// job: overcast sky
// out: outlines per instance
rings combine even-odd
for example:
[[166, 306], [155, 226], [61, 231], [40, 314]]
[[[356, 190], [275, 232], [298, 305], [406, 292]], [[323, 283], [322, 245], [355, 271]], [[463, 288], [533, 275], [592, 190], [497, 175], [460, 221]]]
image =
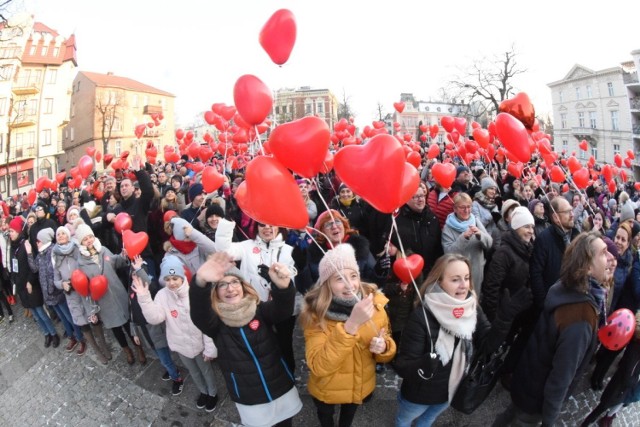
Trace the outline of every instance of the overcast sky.
[[[594, 70], [612, 67], [630, 59], [630, 51], [640, 48], [639, 24], [640, 2], [611, 0], [605, 2], [525, 1], [344, 1], [287, 1], [253, 0], [204, 1], [186, 0], [167, 2], [140, 0], [111, 0], [102, 2], [82, 0], [23, 0], [26, 9], [40, 21], [67, 37], [75, 32], [79, 70], [103, 73], [110, 71], [176, 94], [176, 114], [180, 123], [189, 122], [194, 115], [207, 109], [215, 102], [233, 103], [233, 84], [242, 74], [255, 74], [271, 88], [308, 86], [331, 89], [340, 99], [346, 93], [356, 114], [356, 124], [362, 127], [374, 119], [378, 101], [391, 113], [402, 92], [413, 92], [418, 99], [437, 99], [439, 89], [458, 69], [483, 56], [491, 57], [515, 46], [521, 66], [529, 71], [518, 81], [518, 89], [529, 94], [538, 112], [551, 111], [549, 83], [563, 78], [576, 62]], [[295, 14], [298, 30], [297, 41], [289, 61], [282, 67], [274, 65], [258, 43], [258, 33], [272, 13], [281, 8], [288, 8]]]

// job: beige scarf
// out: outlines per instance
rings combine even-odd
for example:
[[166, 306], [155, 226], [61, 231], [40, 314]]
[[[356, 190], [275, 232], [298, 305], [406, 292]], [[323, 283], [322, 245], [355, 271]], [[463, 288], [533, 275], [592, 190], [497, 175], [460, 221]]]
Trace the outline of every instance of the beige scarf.
[[218, 302], [217, 306], [220, 318], [224, 324], [230, 327], [242, 327], [249, 323], [255, 316], [257, 308], [257, 304], [256, 300], [248, 295], [245, 295], [239, 303], [233, 304]]
[[[468, 297], [463, 301], [457, 299], [444, 292], [437, 283], [428, 288], [424, 296], [424, 303], [426, 307], [434, 316], [440, 325], [440, 329], [435, 346], [435, 350], [444, 367], [451, 361], [452, 365], [448, 386], [448, 397], [450, 402], [468, 367], [466, 362], [470, 359], [472, 348], [472, 337], [476, 327], [477, 315], [476, 310], [477, 298], [474, 292], [470, 291]], [[459, 344], [455, 346], [456, 337], [460, 339]]]

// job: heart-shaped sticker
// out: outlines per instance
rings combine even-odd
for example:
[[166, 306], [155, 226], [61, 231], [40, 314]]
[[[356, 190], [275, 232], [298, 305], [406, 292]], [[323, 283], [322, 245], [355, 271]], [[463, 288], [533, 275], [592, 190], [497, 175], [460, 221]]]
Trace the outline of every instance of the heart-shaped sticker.
[[458, 308], [454, 308], [452, 312], [454, 317], [458, 319], [459, 318], [463, 316], [464, 312], [464, 308], [462, 307], [456, 307]]
[[255, 331], [259, 328], [260, 324], [259, 320], [257, 319], [253, 319], [249, 324], [250, 330], [251, 328], [254, 332]]
[[173, 310], [170, 312], [172, 317], [177, 318], [178, 316], [178, 312], [177, 310]]

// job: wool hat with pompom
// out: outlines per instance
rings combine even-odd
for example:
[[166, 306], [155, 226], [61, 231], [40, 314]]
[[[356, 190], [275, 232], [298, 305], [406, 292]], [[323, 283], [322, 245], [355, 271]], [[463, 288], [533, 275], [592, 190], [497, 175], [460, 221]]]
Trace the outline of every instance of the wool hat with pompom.
[[324, 283], [337, 272], [345, 269], [349, 269], [359, 273], [359, 267], [356, 260], [354, 248], [349, 244], [344, 243], [336, 246], [334, 249], [327, 251], [319, 264], [319, 283]]

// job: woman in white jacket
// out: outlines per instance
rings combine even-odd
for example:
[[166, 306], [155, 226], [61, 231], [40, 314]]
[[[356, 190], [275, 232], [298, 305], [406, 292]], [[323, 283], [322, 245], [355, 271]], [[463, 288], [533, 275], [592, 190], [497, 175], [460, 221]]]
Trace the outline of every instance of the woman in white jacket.
[[[234, 261], [241, 261], [239, 269], [242, 275], [256, 291], [261, 301], [264, 302], [269, 300], [271, 287], [268, 272], [270, 266], [276, 262], [286, 265], [289, 271], [295, 271], [294, 262], [292, 255], [293, 247], [286, 244], [277, 226], [256, 222], [257, 231], [255, 239], [238, 242], [232, 242], [235, 227], [235, 223], [224, 219], [220, 219], [215, 237], [215, 246], [216, 252], [225, 252], [231, 256]], [[295, 372], [295, 361], [293, 353], [292, 336], [295, 323], [295, 316], [281, 322], [275, 324], [277, 338], [284, 358], [291, 372]]]
[[137, 294], [139, 304], [148, 323], [155, 324], [166, 323], [166, 331], [169, 348], [178, 354], [183, 364], [188, 370], [201, 393], [195, 405], [200, 409], [205, 408], [207, 412], [212, 412], [215, 408], [218, 400], [217, 391], [211, 360], [217, 357], [217, 350], [211, 338], [204, 335], [193, 323], [190, 315], [189, 288], [184, 271], [184, 266], [178, 257], [169, 255], [162, 261], [160, 278], [165, 282], [166, 286], [157, 293], [153, 301], [149, 291], [148, 283], [144, 283], [138, 276], [134, 274], [132, 288]]

